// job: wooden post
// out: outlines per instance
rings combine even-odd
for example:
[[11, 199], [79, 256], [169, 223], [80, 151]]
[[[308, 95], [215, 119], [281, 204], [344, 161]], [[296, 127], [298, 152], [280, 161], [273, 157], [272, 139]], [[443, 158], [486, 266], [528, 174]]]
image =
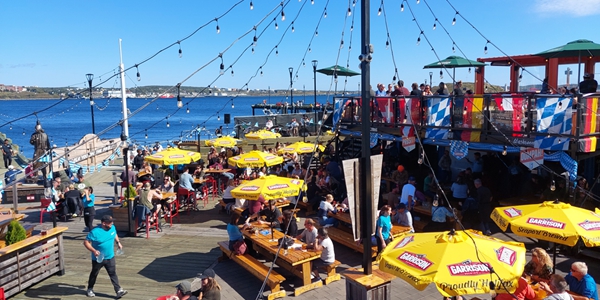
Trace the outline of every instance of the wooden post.
[[342, 273], [346, 279], [346, 300], [383, 300], [391, 298], [391, 281], [394, 277], [394, 276], [381, 271], [375, 268], [372, 269], [372, 274], [366, 275], [362, 269], [349, 268]]
[[16, 213], [18, 213], [18, 194], [17, 183], [15, 182], [13, 182], [13, 202], [13, 211]]
[[59, 261], [59, 270], [58, 274], [62, 276], [63, 275], [65, 274], [64, 252], [63, 241], [63, 236], [62, 234], [57, 237], [58, 239], [58, 251], [59, 257], [58, 255]]

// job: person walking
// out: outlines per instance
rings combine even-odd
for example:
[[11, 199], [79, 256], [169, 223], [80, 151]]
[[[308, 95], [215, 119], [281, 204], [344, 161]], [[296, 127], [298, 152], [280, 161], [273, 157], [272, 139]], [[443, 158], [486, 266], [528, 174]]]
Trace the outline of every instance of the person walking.
[[4, 162], [5, 168], [7, 168], [11, 165], [12, 161], [13, 152], [12, 147], [8, 139], [5, 139], [3, 144], [2, 147], [3, 158]]
[[86, 295], [89, 297], [94, 297], [93, 288], [100, 270], [104, 267], [109, 275], [112, 284], [116, 293], [116, 298], [119, 299], [127, 294], [127, 290], [122, 289], [119, 283], [118, 277], [116, 273], [116, 262], [114, 250], [114, 244], [116, 241], [119, 251], [123, 248], [114, 226], [112, 216], [106, 215], [102, 217], [100, 225], [89, 232], [84, 243], [85, 248], [91, 252], [92, 264], [92, 269], [89, 276], [88, 285]]
[[94, 206], [95, 200], [95, 196], [93, 193], [93, 187], [89, 186], [85, 188], [84, 187], [82, 199], [84, 211], [84, 218], [85, 224], [89, 232], [91, 232], [95, 215], [95, 210]]
[[479, 217], [481, 222], [482, 232], [487, 235], [491, 235], [490, 227], [489, 225], [490, 219], [490, 215], [492, 211], [492, 204], [491, 206], [492, 197], [490, 189], [482, 185], [481, 179], [475, 179], [474, 184], [477, 190], [477, 203], [479, 210]]
[[391, 213], [391, 207], [385, 204], [380, 211], [379, 217], [376, 222], [376, 228], [375, 235], [377, 243], [377, 253], [379, 254], [386, 247], [388, 243], [392, 241], [393, 237], [391, 233], [392, 224], [390, 215]]

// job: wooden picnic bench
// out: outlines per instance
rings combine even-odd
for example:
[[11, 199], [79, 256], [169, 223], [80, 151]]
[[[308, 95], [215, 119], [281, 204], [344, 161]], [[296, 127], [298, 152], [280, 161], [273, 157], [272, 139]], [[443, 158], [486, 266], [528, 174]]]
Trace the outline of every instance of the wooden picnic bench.
[[284, 277], [273, 270], [268, 275], [269, 269], [270, 268], [265, 265], [248, 254], [238, 255], [233, 254], [229, 249], [229, 241], [224, 241], [220, 242], [217, 242], [223, 254], [221, 260], [226, 259], [231, 259], [247, 270], [253, 275], [261, 280], [265, 280], [268, 276], [267, 283], [272, 293], [268, 295], [268, 299], [271, 300], [277, 298], [282, 298], [286, 296], [285, 290], [281, 290], [280, 284], [286, 279]]
[[307, 216], [315, 213], [315, 211], [314, 211], [311, 203], [300, 201], [298, 201], [297, 206], [298, 208], [303, 209], [307, 212], [306, 213]]

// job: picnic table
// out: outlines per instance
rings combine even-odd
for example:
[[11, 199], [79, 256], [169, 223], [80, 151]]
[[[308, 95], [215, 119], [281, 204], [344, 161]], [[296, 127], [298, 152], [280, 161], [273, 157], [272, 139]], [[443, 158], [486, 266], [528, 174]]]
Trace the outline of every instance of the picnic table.
[[[305, 250], [301, 249], [302, 242], [296, 241], [295, 247], [287, 249], [287, 256], [282, 248], [275, 263], [279, 266], [287, 270], [302, 280], [302, 285], [294, 290], [296, 296], [308, 291], [323, 286], [321, 281], [311, 283], [311, 262], [320, 258], [321, 251]], [[264, 230], [269, 231], [266, 235], [261, 233], [252, 233], [250, 229], [243, 230], [243, 235], [248, 239], [252, 241], [254, 249], [269, 260], [273, 260], [278, 249], [278, 239], [283, 238], [284, 234], [277, 230], [271, 230], [265, 226], [253, 224], [254, 228], [258, 230]]]

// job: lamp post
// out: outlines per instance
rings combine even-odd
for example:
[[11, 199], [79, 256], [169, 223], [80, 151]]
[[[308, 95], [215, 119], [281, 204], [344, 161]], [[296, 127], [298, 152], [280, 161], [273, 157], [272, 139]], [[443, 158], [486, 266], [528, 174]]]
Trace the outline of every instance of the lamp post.
[[92, 74], [86, 74], [86, 77], [89, 85], [90, 101], [91, 114], [92, 128], [92, 133], [95, 134], [95, 128], [94, 115], [94, 111], [93, 106], [94, 108], [94, 103], [92, 95], [92, 83], [94, 75]]
[[293, 107], [293, 76], [293, 69], [294, 68], [290, 67], [287, 69], [289, 70], [290, 80], [290, 103]]
[[430, 71], [429, 74], [430, 79], [429, 82], [431, 88], [433, 89], [433, 85], [432, 80], [433, 72]]
[[314, 114], [315, 114], [314, 118], [314, 122], [315, 134], [317, 134], [317, 121], [318, 117], [317, 106], [317, 99], [316, 80], [316, 73], [318, 61], [316, 60], [312, 60], [313, 71], [314, 79]]

